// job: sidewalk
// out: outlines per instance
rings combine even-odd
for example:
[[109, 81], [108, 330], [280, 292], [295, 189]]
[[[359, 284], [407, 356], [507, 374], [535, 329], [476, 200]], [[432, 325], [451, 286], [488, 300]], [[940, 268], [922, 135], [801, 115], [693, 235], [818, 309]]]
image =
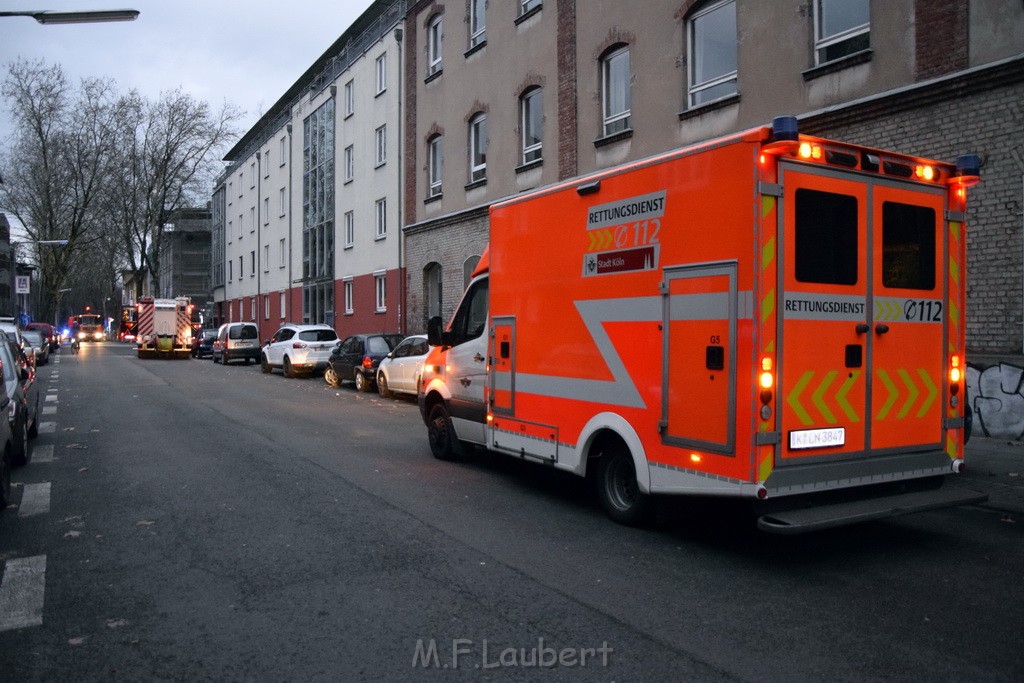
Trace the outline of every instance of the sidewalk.
[[953, 478], [961, 480], [955, 484], [974, 489], [989, 495], [989, 500], [981, 505], [1007, 512], [1024, 515], [1024, 443], [1002, 439], [973, 436], [965, 449], [966, 470], [964, 475]]

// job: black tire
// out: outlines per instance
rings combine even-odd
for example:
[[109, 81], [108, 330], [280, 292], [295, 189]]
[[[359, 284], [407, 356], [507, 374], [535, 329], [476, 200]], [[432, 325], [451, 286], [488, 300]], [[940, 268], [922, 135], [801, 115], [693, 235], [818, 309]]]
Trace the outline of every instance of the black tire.
[[393, 397], [393, 392], [388, 388], [386, 375], [382, 372], [379, 372], [377, 378], [377, 384], [378, 392], [381, 397], [389, 399]]
[[298, 374], [295, 369], [290, 360], [286, 355], [283, 361], [283, 371], [285, 376], [289, 378], [294, 378], [298, 376]]
[[262, 374], [269, 374], [272, 372], [272, 368], [265, 354], [261, 356], [261, 362], [260, 366]]
[[0, 511], [6, 508], [11, 501], [11, 465], [9, 452], [6, 451], [0, 455]]
[[461, 453], [456, 437], [447, 408], [443, 402], [438, 402], [430, 410], [427, 424], [428, 432], [428, 439], [431, 451], [435, 458], [442, 460], [457, 460]]
[[332, 367], [328, 366], [325, 372], [324, 376], [326, 384], [330, 387], [336, 387], [340, 386], [340, 381], [338, 375]]
[[27, 465], [31, 457], [28, 441], [27, 415], [25, 415], [20, 425], [15, 431], [15, 447], [12, 453], [12, 464], [17, 467]]
[[359, 369], [354, 370], [354, 376], [355, 386], [358, 391], [364, 393], [370, 391], [370, 383], [363, 372]]
[[609, 518], [618, 523], [630, 526], [640, 525], [648, 521], [653, 510], [652, 498], [640, 490], [632, 457], [625, 445], [619, 442], [606, 446], [598, 462], [598, 475], [597, 480], [598, 494], [601, 504]]

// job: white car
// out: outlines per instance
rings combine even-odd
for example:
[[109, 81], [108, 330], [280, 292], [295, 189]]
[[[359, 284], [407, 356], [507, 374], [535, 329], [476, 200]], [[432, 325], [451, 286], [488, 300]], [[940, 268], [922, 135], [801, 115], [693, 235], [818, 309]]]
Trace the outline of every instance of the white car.
[[302, 373], [315, 373], [327, 368], [331, 352], [338, 342], [338, 336], [334, 329], [324, 324], [287, 324], [280, 328], [261, 350], [261, 371], [267, 375], [275, 368], [281, 368], [287, 377], [295, 377]]
[[388, 398], [397, 393], [416, 394], [424, 359], [429, 351], [429, 346], [426, 335], [412, 335], [402, 340], [386, 358], [380, 362], [376, 380], [378, 391], [382, 397]]

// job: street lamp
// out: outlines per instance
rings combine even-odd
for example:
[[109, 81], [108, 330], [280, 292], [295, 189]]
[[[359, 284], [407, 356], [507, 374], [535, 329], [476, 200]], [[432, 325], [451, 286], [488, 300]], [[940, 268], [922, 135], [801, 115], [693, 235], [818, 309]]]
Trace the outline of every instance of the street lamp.
[[31, 17], [39, 23], [44, 25], [53, 24], [71, 24], [131, 21], [136, 19], [140, 13], [137, 9], [124, 9], [122, 10], [103, 10], [68, 12], [40, 10], [12, 11], [0, 11], [0, 17], [16, 17], [20, 16]]

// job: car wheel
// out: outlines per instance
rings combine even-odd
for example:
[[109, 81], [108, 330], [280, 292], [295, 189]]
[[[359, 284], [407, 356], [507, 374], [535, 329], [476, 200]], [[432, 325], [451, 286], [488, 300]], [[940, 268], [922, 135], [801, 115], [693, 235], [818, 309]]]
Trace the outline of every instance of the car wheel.
[[297, 377], [297, 373], [294, 368], [289, 358], [286, 355], [283, 361], [283, 370], [286, 377], [293, 378]]
[[31, 426], [28, 431], [28, 437], [33, 438], [37, 437], [39, 432], [39, 412], [38, 397], [37, 399], [35, 414], [35, 418], [33, 421]]
[[265, 354], [261, 356], [261, 372], [264, 374], [269, 374], [272, 372], [272, 368]]
[[5, 451], [0, 457], [0, 510], [4, 510], [11, 501], [11, 465], [9, 452]]
[[388, 386], [386, 377], [384, 372], [378, 373], [377, 382], [378, 393], [384, 398], [392, 398], [393, 394]]
[[330, 387], [338, 387], [340, 384], [339, 378], [334, 369], [330, 366], [326, 369], [324, 377], [326, 384]]
[[430, 410], [427, 423], [428, 431], [428, 440], [432, 454], [439, 460], [456, 460], [461, 453], [446, 405], [442, 402], [438, 402]]
[[27, 414], [23, 419], [15, 437], [15, 442], [16, 448], [12, 455], [12, 461], [15, 466], [22, 466], [27, 465], [31, 457], [29, 450], [28, 439]]
[[612, 442], [604, 450], [598, 464], [598, 495], [603, 508], [612, 520], [621, 524], [634, 526], [641, 524], [647, 520], [653, 508], [651, 497], [640, 490], [632, 457], [624, 444]]
[[356, 389], [361, 392], [365, 392], [369, 391], [369, 383], [363, 372], [357, 368], [354, 372], [354, 380]]

